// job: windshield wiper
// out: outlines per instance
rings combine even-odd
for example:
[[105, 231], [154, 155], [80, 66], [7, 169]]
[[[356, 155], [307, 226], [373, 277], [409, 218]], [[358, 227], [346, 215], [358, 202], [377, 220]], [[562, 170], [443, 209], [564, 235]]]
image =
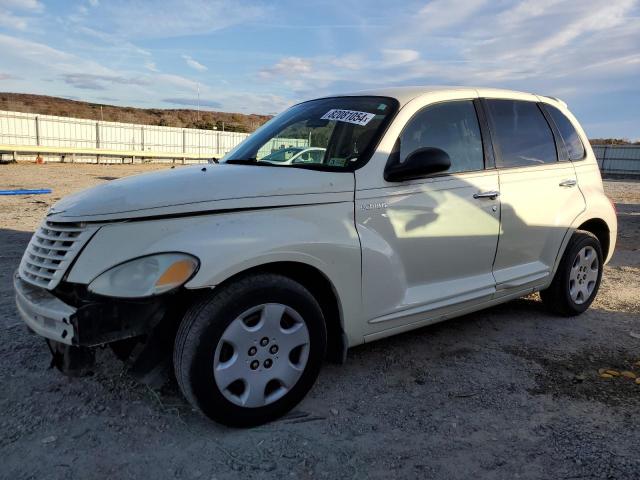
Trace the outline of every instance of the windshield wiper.
[[259, 161], [261, 160], [257, 160], [254, 158], [250, 158], [248, 159], [230, 159], [225, 161], [225, 163], [230, 164], [250, 165], [267, 166], [279, 166], [272, 164], [274, 163]]

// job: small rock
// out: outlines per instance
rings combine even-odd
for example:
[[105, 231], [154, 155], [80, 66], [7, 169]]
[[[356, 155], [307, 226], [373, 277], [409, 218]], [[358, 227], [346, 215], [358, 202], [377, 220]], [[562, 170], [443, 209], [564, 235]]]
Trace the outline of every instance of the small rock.
[[330, 413], [335, 416], [339, 413], [337, 409], [333, 408], [331, 410], [330, 408]]
[[629, 332], [629, 334], [632, 338], [639, 339], [640, 339], [640, 333], [633, 332]]
[[622, 371], [621, 374], [623, 377], [631, 379], [635, 379], [637, 378], [637, 374], [631, 371]]
[[43, 445], [44, 444], [48, 444], [56, 441], [57, 439], [57, 437], [53, 435], [50, 436], [46, 437], [42, 440]]
[[600, 378], [609, 379], [613, 378], [613, 376], [607, 373], [602, 373], [601, 375], [600, 373]]
[[640, 385], [640, 378], [636, 378], [635, 381], [636, 384]]
[[616, 371], [618, 370], [608, 369], [607, 371], [606, 369], [604, 373], [608, 374], [613, 377], [617, 377], [620, 376], [620, 372]]

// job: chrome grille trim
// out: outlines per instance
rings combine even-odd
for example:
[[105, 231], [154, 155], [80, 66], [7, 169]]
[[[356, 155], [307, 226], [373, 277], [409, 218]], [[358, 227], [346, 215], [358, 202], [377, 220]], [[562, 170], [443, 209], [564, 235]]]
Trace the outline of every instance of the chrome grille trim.
[[80, 250], [99, 227], [92, 225], [88, 226], [81, 223], [68, 223], [54, 222], [45, 220], [33, 235], [20, 263], [19, 272], [20, 278], [33, 285], [51, 290], [56, 287], [62, 279], [70, 265]]

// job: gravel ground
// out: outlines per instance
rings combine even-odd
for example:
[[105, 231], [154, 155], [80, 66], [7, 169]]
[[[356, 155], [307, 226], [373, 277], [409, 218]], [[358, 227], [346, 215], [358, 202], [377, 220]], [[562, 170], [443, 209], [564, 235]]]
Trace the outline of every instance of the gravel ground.
[[618, 248], [612, 262], [606, 267], [601, 292], [590, 310], [578, 318], [560, 318], [546, 313], [535, 296], [350, 350], [346, 366], [326, 365], [310, 395], [285, 419], [251, 430], [228, 429], [209, 422], [191, 410], [171, 382], [157, 392], [135, 382], [107, 349], [99, 352], [99, 367], [92, 377], [70, 379], [49, 368], [49, 354], [43, 340], [27, 333], [14, 310], [11, 277], [31, 234], [50, 204], [67, 193], [118, 177], [167, 166], [23, 165], [0, 165], [0, 188], [52, 187], [53, 195], [0, 198], [0, 327], [3, 331], [0, 347], [0, 477], [10, 479], [33, 478], [287, 478], [519, 478], [581, 479], [592, 478], [640, 479], [640, 386], [625, 378], [601, 379], [598, 368], [640, 371], [640, 327], [640, 182], [606, 181], [606, 192], [617, 204], [620, 227]]

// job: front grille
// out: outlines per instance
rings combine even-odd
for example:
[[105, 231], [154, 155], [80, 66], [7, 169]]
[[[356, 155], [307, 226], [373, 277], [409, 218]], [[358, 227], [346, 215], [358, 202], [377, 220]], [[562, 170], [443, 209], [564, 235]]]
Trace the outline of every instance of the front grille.
[[23, 256], [19, 269], [20, 277], [25, 281], [37, 286], [49, 289], [55, 288], [61, 280], [74, 258], [98, 227], [89, 226], [79, 223], [71, 223], [51, 222], [45, 220], [34, 234]]

